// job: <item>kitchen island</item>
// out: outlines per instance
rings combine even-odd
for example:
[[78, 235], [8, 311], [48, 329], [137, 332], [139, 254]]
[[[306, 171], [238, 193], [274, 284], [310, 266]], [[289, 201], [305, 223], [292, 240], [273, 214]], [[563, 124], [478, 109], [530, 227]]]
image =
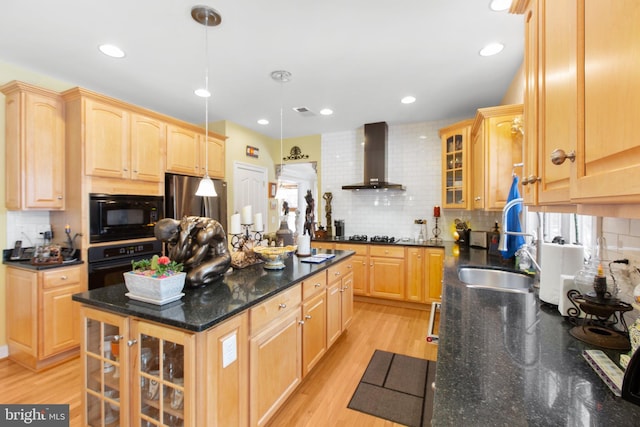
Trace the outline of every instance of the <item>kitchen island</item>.
[[458, 280], [457, 269], [463, 265], [506, 265], [500, 257], [490, 257], [484, 250], [460, 249], [453, 244], [446, 247], [442, 310], [440, 320], [436, 388], [432, 426], [638, 426], [640, 418], [640, 407], [615, 396], [581, 356], [584, 349], [596, 348], [574, 338], [569, 333], [570, 325], [553, 306], [540, 302], [536, 291], [524, 294], [468, 288]]
[[219, 282], [198, 289], [185, 289], [181, 300], [159, 306], [128, 299], [124, 285], [110, 286], [73, 295], [73, 300], [81, 303], [83, 332], [81, 353], [85, 380], [84, 401], [85, 425], [136, 425], [140, 422], [146, 425], [264, 425], [336, 339], [349, 326], [352, 316], [352, 251], [333, 251], [335, 257], [319, 264], [304, 263], [304, 258], [290, 257], [282, 270], [266, 270], [259, 264], [227, 273]]

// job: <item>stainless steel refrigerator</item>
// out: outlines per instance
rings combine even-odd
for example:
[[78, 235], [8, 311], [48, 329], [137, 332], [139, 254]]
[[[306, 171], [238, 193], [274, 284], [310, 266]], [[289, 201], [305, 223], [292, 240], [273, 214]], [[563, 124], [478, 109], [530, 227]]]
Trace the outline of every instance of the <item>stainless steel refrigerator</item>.
[[201, 178], [166, 173], [165, 178], [165, 217], [170, 218], [180, 219], [186, 216], [202, 216], [214, 219], [221, 223], [224, 229], [227, 230], [227, 203], [226, 182], [218, 179], [213, 179], [215, 189], [218, 197], [203, 197], [195, 195], [197, 189]]

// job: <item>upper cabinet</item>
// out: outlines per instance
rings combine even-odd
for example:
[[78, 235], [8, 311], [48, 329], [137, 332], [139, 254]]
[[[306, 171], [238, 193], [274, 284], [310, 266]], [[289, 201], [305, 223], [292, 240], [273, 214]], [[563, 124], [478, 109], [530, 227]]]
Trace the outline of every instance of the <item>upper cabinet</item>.
[[442, 208], [470, 209], [471, 205], [468, 197], [470, 182], [470, 159], [471, 161], [469, 138], [470, 131], [473, 120], [467, 120], [453, 124], [448, 127], [440, 129], [439, 133], [442, 141], [442, 160], [443, 178], [442, 187], [443, 191], [442, 198]]
[[614, 2], [582, 1], [577, 4], [578, 27], [578, 133], [575, 164], [571, 168], [571, 184], [570, 195], [573, 200], [588, 203], [640, 203], [640, 141], [637, 137], [637, 119], [640, 113], [640, 57], [638, 53], [640, 49], [640, 9], [636, 0], [619, 0]]
[[472, 156], [473, 162], [472, 207], [476, 209], [495, 210], [502, 210], [507, 201], [514, 173], [520, 170], [513, 166], [522, 163], [523, 137], [522, 104], [517, 104], [478, 109], [471, 131]]
[[[579, 0], [518, 0], [512, 7], [512, 12], [525, 14], [525, 61], [526, 79], [525, 106], [527, 147], [537, 145], [537, 170], [530, 169], [525, 173], [527, 202], [540, 205], [578, 205], [578, 212], [614, 216], [638, 217], [638, 211], [632, 205], [640, 203], [640, 142], [634, 138], [634, 122], [640, 110], [640, 85], [637, 77], [640, 73], [640, 29], [636, 24], [640, 18], [640, 12], [634, 0], [603, 2]], [[526, 155], [531, 156], [532, 151], [527, 148]]]
[[143, 115], [120, 104], [79, 89], [65, 92], [65, 97], [69, 103], [74, 103], [69, 109], [68, 119], [73, 125], [72, 130], [79, 132], [85, 152], [84, 163], [86, 175], [98, 177], [146, 181], [157, 183], [163, 181], [163, 153], [166, 130], [165, 124], [158, 120]]
[[5, 96], [6, 109], [5, 113], [6, 123], [6, 169], [5, 174], [6, 208], [13, 210], [29, 209], [60, 210], [65, 209], [65, 115], [64, 104], [59, 94], [23, 83], [15, 81], [0, 87]]
[[198, 176], [202, 176], [207, 166], [207, 154], [208, 156], [208, 173], [213, 178], [224, 178], [225, 172], [225, 145], [224, 138], [210, 133], [208, 140], [208, 147], [205, 143], [205, 139], [203, 129], [196, 127], [188, 127], [169, 124], [167, 132], [167, 145], [166, 149], [167, 157], [167, 171], [184, 174]]

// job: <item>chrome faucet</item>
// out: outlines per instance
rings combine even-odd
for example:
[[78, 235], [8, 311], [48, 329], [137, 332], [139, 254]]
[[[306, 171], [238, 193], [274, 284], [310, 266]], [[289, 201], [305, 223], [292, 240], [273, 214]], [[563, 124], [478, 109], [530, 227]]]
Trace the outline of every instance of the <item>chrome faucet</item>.
[[[536, 237], [532, 234], [523, 232], [507, 231], [507, 217], [508, 211], [518, 204], [523, 205], [524, 199], [522, 198], [517, 198], [510, 201], [504, 206], [502, 214], [502, 229], [503, 231], [500, 236], [500, 240], [498, 248], [499, 251], [507, 251], [507, 236], [510, 235], [523, 236]], [[526, 243], [517, 249], [527, 254], [538, 271], [541, 272], [540, 262], [541, 250], [541, 221], [539, 221], [539, 227], [537, 240], [535, 240], [536, 246], [536, 257], [534, 258], [526, 247]]]

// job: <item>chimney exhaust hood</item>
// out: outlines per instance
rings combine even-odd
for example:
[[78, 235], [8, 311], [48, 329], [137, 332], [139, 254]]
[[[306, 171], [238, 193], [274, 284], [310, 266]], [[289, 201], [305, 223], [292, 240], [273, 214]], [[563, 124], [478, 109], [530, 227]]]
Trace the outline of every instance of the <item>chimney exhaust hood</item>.
[[387, 148], [388, 126], [386, 122], [378, 122], [364, 125], [364, 133], [365, 137], [364, 150], [364, 179], [362, 183], [341, 186], [343, 190], [358, 190], [381, 189], [397, 190], [404, 191], [405, 187], [400, 184], [389, 183], [386, 178], [387, 164]]

